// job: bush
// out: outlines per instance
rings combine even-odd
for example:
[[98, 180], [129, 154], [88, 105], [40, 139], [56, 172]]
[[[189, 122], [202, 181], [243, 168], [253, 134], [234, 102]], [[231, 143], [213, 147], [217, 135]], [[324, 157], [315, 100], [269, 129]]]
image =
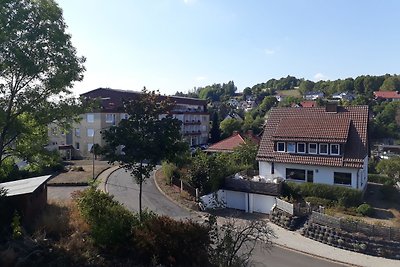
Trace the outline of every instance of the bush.
[[307, 197], [306, 196], [305, 201], [309, 202], [311, 206], [319, 206], [330, 207], [335, 205], [335, 202], [331, 200], [317, 197]]
[[368, 204], [364, 203], [364, 204], [359, 205], [357, 209], [357, 213], [358, 213], [364, 216], [369, 216], [373, 215], [374, 211], [374, 209]]
[[392, 201], [396, 201], [398, 193], [396, 189], [393, 185], [389, 184], [384, 184], [383, 186], [382, 184], [380, 191], [383, 199], [386, 200]]
[[145, 222], [142, 227], [135, 228], [134, 233], [134, 239], [135, 251], [140, 254], [138, 258], [149, 261], [144, 263], [146, 266], [151, 264], [155, 265], [172, 266], [209, 266], [208, 257], [208, 249], [210, 244], [210, 240], [208, 232], [209, 228], [192, 221], [177, 221], [165, 216], [151, 218]]
[[375, 183], [384, 184], [390, 182], [390, 183], [394, 182], [393, 179], [390, 178], [385, 175], [375, 174], [370, 174], [369, 172], [368, 177], [368, 181], [371, 182]]
[[138, 222], [134, 215], [126, 209], [117, 201], [113, 200], [113, 197], [107, 194], [93, 188], [89, 188], [77, 196], [77, 204], [80, 211], [85, 220], [89, 224], [91, 237], [92, 237], [94, 242], [99, 245], [110, 248], [121, 248], [128, 242], [132, 235], [132, 227], [138, 224]]
[[164, 175], [167, 179], [169, 185], [171, 185], [172, 178], [175, 177], [179, 176], [178, 169], [176, 165], [175, 164], [164, 161], [162, 163], [162, 170]]
[[340, 186], [336, 186], [323, 184], [305, 183], [297, 183], [289, 182], [284, 184], [283, 191], [283, 195], [290, 198], [297, 199], [309, 197], [315, 197], [329, 200], [338, 202], [339, 205], [346, 207], [357, 206], [361, 204], [362, 200], [362, 192], [354, 189]]

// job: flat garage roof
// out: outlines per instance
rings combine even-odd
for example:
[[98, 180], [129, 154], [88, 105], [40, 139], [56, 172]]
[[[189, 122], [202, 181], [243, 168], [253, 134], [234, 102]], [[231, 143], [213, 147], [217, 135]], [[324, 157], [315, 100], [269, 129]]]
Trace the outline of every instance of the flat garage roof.
[[6, 196], [13, 196], [17, 195], [28, 194], [33, 192], [40, 186], [48, 180], [51, 176], [52, 175], [45, 175], [47, 176], [43, 176], [25, 179], [14, 181], [2, 183], [0, 183], [0, 188], [3, 188], [7, 190]]

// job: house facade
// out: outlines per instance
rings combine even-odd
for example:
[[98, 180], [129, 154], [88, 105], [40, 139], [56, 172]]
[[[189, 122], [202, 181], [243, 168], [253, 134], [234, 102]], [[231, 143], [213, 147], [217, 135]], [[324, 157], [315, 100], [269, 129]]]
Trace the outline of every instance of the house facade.
[[260, 176], [268, 180], [279, 178], [291, 181], [317, 183], [345, 186], [364, 191], [367, 183], [368, 149], [368, 125], [369, 115], [368, 106], [341, 107], [329, 102], [326, 107], [296, 108], [273, 108], [266, 123], [257, 156]]
[[[124, 100], [132, 99], [138, 96], [140, 92], [124, 90], [118, 90], [106, 88], [99, 88], [80, 95], [87, 99], [98, 99], [100, 102], [100, 109], [87, 113], [81, 115], [81, 121], [73, 125], [72, 129], [67, 133], [63, 133], [54, 125], [50, 125], [48, 130], [49, 140], [49, 149], [59, 149], [68, 148], [73, 158], [86, 158], [91, 156], [91, 151], [93, 144], [105, 145], [105, 141], [101, 138], [101, 131], [117, 124], [122, 120], [128, 118], [128, 114], [124, 113], [122, 106]], [[173, 117], [178, 119], [182, 122], [181, 133], [190, 146], [194, 146], [207, 144], [209, 132], [209, 114], [207, 111], [207, 102], [204, 100], [173, 96], [175, 97], [167, 97], [176, 104], [171, 112]], [[160, 100], [166, 99], [166, 96], [159, 96]]]
[[400, 101], [400, 92], [398, 91], [376, 91], [372, 94], [374, 94], [375, 99], [387, 100], [396, 101]]
[[324, 96], [324, 93], [322, 92], [306, 92], [304, 95], [304, 99], [309, 100], [315, 100], [320, 98], [321, 100]]

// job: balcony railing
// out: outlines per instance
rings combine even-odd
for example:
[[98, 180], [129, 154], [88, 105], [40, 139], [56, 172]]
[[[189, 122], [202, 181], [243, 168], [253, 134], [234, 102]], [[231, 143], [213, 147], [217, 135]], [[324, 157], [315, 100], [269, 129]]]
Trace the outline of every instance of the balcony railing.
[[282, 182], [276, 182], [278, 183], [270, 182], [266, 182], [251, 180], [254, 178], [247, 176], [243, 176], [237, 173], [237, 175], [225, 178], [224, 189], [244, 192], [253, 193], [276, 196], [280, 195], [282, 187]]

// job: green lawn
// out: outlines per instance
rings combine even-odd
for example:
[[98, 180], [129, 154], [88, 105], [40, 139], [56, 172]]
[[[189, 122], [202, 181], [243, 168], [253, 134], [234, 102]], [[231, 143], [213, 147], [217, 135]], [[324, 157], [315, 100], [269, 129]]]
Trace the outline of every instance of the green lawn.
[[300, 90], [294, 89], [290, 90], [278, 90], [277, 93], [278, 94], [285, 96], [301, 97], [301, 95], [299, 91]]

